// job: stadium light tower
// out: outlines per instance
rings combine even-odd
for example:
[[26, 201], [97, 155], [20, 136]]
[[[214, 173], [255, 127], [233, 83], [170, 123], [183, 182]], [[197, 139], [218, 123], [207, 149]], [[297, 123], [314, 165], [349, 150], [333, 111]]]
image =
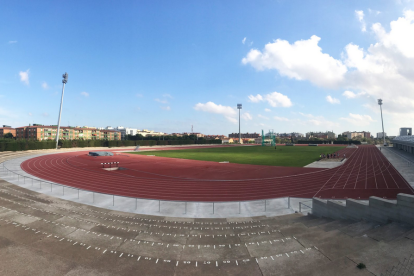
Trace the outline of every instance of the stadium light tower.
[[239, 111], [239, 142], [241, 145], [241, 139], [240, 124], [240, 111], [242, 108], [242, 104], [237, 104], [237, 108]]
[[58, 120], [58, 124], [56, 136], [56, 149], [58, 149], [59, 134], [60, 130], [60, 124], [62, 108], [63, 103], [64, 91], [65, 85], [67, 82], [68, 78], [68, 74], [65, 72], [66, 73], [62, 75], [63, 79], [62, 81], [63, 85], [61, 99], [59, 115]]
[[382, 127], [383, 133], [383, 140], [384, 146], [386, 145], [385, 138], [384, 126], [383, 122], [382, 107], [382, 99], [378, 99], [378, 105], [380, 106], [381, 114]]

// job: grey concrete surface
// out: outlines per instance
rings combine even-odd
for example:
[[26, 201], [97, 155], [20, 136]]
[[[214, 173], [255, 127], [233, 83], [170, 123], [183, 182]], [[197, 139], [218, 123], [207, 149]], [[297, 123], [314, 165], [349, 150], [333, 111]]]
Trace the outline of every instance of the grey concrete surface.
[[392, 147], [378, 147], [381, 148], [381, 152], [390, 162], [414, 189], [414, 155]]
[[334, 159], [328, 160], [330, 159], [326, 159], [322, 160], [313, 162], [312, 163], [305, 166], [303, 167], [314, 168], [334, 168], [343, 165], [346, 161], [348, 159], [341, 160], [343, 159]]

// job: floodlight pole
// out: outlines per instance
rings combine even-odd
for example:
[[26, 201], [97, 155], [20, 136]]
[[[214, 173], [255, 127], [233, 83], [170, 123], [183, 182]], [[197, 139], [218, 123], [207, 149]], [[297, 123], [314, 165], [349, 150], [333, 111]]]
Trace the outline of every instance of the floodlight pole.
[[378, 99], [378, 103], [380, 107], [381, 115], [382, 126], [383, 134], [383, 141], [384, 147], [386, 143], [385, 141], [385, 137], [384, 126], [383, 122], [382, 107], [382, 99]]
[[63, 102], [64, 92], [65, 85], [67, 82], [68, 78], [68, 74], [65, 72], [66, 73], [62, 75], [63, 78], [62, 83], [63, 83], [61, 99], [59, 115], [58, 120], [58, 124], [56, 136], [56, 149], [58, 149], [59, 136], [60, 128], [61, 115]]
[[240, 111], [242, 108], [242, 104], [237, 104], [237, 108], [239, 111], [239, 142], [241, 145], [241, 138], [240, 123]]

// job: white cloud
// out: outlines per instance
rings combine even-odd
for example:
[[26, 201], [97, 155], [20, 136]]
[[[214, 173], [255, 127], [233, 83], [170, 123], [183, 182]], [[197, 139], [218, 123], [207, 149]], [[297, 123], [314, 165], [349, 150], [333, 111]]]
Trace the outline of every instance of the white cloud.
[[272, 117], [277, 121], [290, 121], [290, 119], [283, 117], [275, 116], [276, 117]]
[[307, 126], [311, 125], [319, 127], [324, 127], [329, 129], [330, 128], [339, 126], [339, 124], [335, 122], [327, 120], [322, 116], [317, 116], [310, 114], [306, 114], [299, 112], [299, 114], [306, 118], [304, 122], [305, 125]]
[[314, 35], [310, 39], [297, 41], [292, 44], [285, 40], [278, 39], [271, 43], [266, 44], [263, 52], [253, 49], [242, 59], [242, 64], [249, 64], [259, 71], [267, 69], [276, 69], [281, 75], [298, 80], [308, 80], [319, 86], [328, 87], [335, 87], [342, 82], [347, 69], [345, 65], [340, 61], [335, 59], [329, 55], [322, 52], [322, 50], [318, 45], [320, 38]]
[[361, 24], [361, 30], [362, 32], [366, 32], [366, 24], [364, 18], [364, 12], [361, 10], [355, 10], [355, 14], [358, 19], [358, 20]]
[[237, 123], [237, 113], [235, 108], [228, 106], [218, 105], [212, 102], [208, 102], [204, 104], [202, 103], [195, 104], [194, 109], [196, 110], [211, 113], [223, 115], [227, 120], [233, 123]]
[[163, 104], [168, 104], [168, 101], [166, 100], [164, 100], [156, 98], [155, 100], [154, 98], [155, 101]]
[[161, 106], [161, 109], [169, 111], [170, 110], [171, 110], [170, 106]]
[[242, 41], [242, 44], [245, 44], [246, 40], [246, 37], [244, 37]]
[[269, 118], [260, 114], [259, 113], [257, 117], [262, 119], [269, 120]]
[[364, 95], [368, 95], [366, 94], [368, 93], [364, 92], [355, 93], [351, 91], [344, 91], [342, 95], [346, 98], [348, 99], [352, 99], [360, 97]]
[[366, 49], [352, 43], [345, 45], [340, 61], [322, 52], [317, 43], [320, 39], [315, 36], [308, 40], [302, 40], [292, 43], [282, 40], [277, 40], [266, 45], [263, 51], [251, 50], [242, 60], [244, 64], [249, 64], [258, 70], [268, 70], [275, 69], [283, 76], [300, 80], [308, 80], [314, 84], [327, 88], [342, 89], [344, 97], [351, 99], [363, 96], [364, 105], [375, 114], [379, 115], [379, 109], [377, 103], [378, 98], [383, 99], [383, 113], [390, 118], [389, 131], [396, 134], [403, 121], [408, 123], [414, 121], [414, 100], [413, 96], [414, 86], [414, 10], [405, 10], [402, 16], [390, 22], [388, 26], [384, 27], [379, 23], [372, 24], [370, 28], [374, 36], [370, 37], [374, 42]]
[[140, 93], [136, 94], [136, 97], [141, 98], [143, 97], [143, 94], [138, 94]]
[[345, 91], [342, 95], [347, 98], [350, 99], [358, 97], [356, 96], [358, 95], [351, 91]]
[[361, 127], [370, 125], [371, 122], [375, 122], [376, 121], [372, 119], [371, 116], [367, 115], [361, 115], [357, 114], [349, 113], [349, 117], [344, 118], [340, 118], [340, 120], [343, 120], [348, 122], [356, 126], [361, 126]]
[[41, 86], [42, 86], [42, 88], [46, 90], [50, 88], [49, 87], [47, 83], [45, 82], [43, 82]]
[[248, 97], [250, 101], [256, 103], [262, 101], [263, 101], [263, 97], [259, 94], [255, 95], [257, 96], [251, 95], [248, 96]]
[[173, 97], [169, 94], [163, 94], [163, 97], [173, 99]]
[[16, 41], [10, 41], [7, 43], [12, 44], [14, 44], [18, 42]]
[[27, 114], [30, 116], [32, 116], [32, 113], [30, 112]]
[[259, 94], [258, 93], [255, 97], [254, 95], [249, 95], [248, 97], [250, 101], [255, 103], [263, 101], [267, 101], [272, 107], [288, 107], [292, 106], [292, 102], [291, 101], [287, 96], [277, 92], [273, 92], [263, 96]]
[[251, 120], [253, 119], [250, 113], [246, 112], [242, 112], [244, 113], [241, 113], [241, 118], [245, 120]]
[[338, 99], [334, 98], [329, 95], [326, 97], [327, 102], [331, 103], [332, 104], [340, 104], [340, 101]]
[[368, 8], [369, 13], [372, 14], [378, 15], [382, 12], [381, 11], [375, 10], [371, 10], [373, 9]]
[[30, 69], [26, 70], [28, 71], [20, 71], [19, 73], [20, 77], [20, 81], [26, 84], [27, 85], [29, 85], [29, 73]]
[[265, 112], [271, 112], [271, 109], [265, 108]]
[[89, 93], [85, 92], [81, 92], [80, 94], [85, 97], [89, 97]]
[[41, 114], [43, 117], [49, 117], [49, 114], [46, 112], [45, 112]]

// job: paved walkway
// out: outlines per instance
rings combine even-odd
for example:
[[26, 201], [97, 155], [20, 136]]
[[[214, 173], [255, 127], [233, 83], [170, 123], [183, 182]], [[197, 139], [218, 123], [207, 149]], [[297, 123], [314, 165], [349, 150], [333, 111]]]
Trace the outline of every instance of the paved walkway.
[[380, 147], [383, 154], [398, 171], [406, 180], [414, 189], [414, 155], [405, 152], [392, 147]]

